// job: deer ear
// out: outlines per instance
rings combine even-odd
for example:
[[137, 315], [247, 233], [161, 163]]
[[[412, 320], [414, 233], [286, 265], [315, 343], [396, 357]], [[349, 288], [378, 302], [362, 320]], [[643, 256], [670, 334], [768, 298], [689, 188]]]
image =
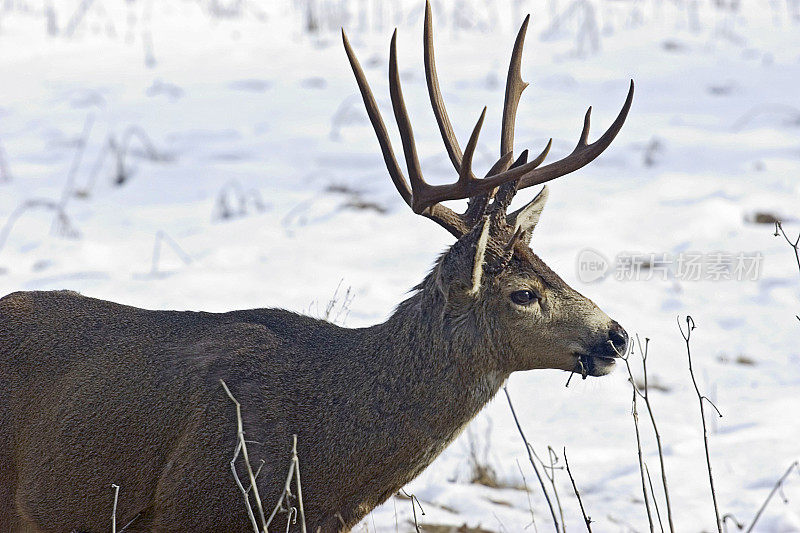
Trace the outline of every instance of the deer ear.
[[476, 225], [471, 232], [457, 241], [445, 255], [440, 263], [436, 280], [438, 288], [447, 300], [447, 307], [453, 309], [460, 309], [468, 307], [480, 291], [486, 257], [486, 251], [490, 235], [491, 220], [489, 216], [485, 216], [483, 221]]
[[482, 225], [482, 229], [475, 248], [473, 263], [470, 294], [475, 296], [479, 291], [483, 272], [483, 268], [489, 236], [489, 230], [491, 222], [490, 217], [486, 217]]
[[542, 211], [548, 199], [549, 190], [546, 184], [531, 202], [508, 216], [509, 224], [513, 226], [515, 231], [521, 228], [523, 233], [521, 239], [526, 245], [530, 243], [532, 233], [539, 220]]

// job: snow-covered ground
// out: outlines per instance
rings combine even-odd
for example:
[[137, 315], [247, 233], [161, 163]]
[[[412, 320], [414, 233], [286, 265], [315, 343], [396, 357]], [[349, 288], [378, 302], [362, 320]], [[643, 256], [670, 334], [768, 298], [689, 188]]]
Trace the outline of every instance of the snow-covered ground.
[[[433, 223], [412, 214], [397, 195], [387, 176], [342, 49], [337, 27], [344, 24], [389, 120], [386, 61], [391, 27], [398, 24], [401, 73], [426, 177], [439, 183], [455, 179], [427, 103], [421, 52], [422, 1], [227, 2], [166, 0], [10, 1], [0, 3], [0, 291], [64, 288], [141, 307], [221, 311], [239, 308], [279, 306], [320, 316], [336, 290], [352, 289], [353, 301], [337, 320], [356, 327], [384, 320], [452, 239]], [[484, 170], [496, 159], [505, 70], [517, 27], [526, 12], [532, 13], [522, 77], [531, 82], [518, 111], [517, 146], [538, 149], [553, 136], [552, 159], [566, 154], [577, 139], [585, 107], [593, 105], [594, 135], [605, 129], [622, 105], [630, 77], [636, 80], [636, 95], [628, 121], [611, 148], [585, 170], [552, 183], [550, 202], [537, 229], [532, 247], [571, 284], [631, 331], [650, 338], [649, 372], [678, 532], [715, 530], [697, 403], [676, 318], [691, 315], [696, 323], [691, 342], [698, 384], [723, 412], [722, 420], [709, 416], [711, 454], [720, 509], [748, 523], [783, 471], [800, 455], [800, 276], [790, 245], [773, 235], [774, 225], [752, 223], [757, 214], [779, 216], [790, 236], [800, 233], [800, 24], [797, 1], [757, 0], [746, 2], [650, 1], [524, 2], [434, 2], [438, 72], [456, 132], [463, 143], [483, 105], [490, 106], [475, 166]], [[523, 427], [540, 456], [565, 448], [595, 531], [646, 531], [627, 374], [621, 368], [608, 377], [582, 381], [551, 370], [513, 374], [508, 385]], [[407, 487], [422, 503], [421, 523], [479, 526], [488, 531], [532, 531], [530, 505], [539, 531], [550, 530], [549, 513], [502, 393], [434, 464]], [[576, 265], [580, 252], [589, 248], [607, 258], [671, 254], [671, 275], [645, 269], [635, 281], [616, 271], [597, 283], [583, 283]], [[676, 271], [678, 256], [699, 255], [712, 264], [718, 253], [761, 257], [757, 280], [695, 280]], [[800, 532], [800, 474], [794, 472], [764, 513], [755, 531]], [[411, 502], [396, 497], [374, 511], [356, 530], [410, 531]], [[557, 470], [556, 483], [570, 530], [584, 527], [565, 471]], [[658, 494], [658, 458], [646, 415], [640, 405], [643, 449]], [[471, 455], [493, 468], [503, 489], [470, 483]], [[130, 145], [118, 185], [117, 153], [128, 136]], [[309, 31], [309, 2], [317, 30]]]

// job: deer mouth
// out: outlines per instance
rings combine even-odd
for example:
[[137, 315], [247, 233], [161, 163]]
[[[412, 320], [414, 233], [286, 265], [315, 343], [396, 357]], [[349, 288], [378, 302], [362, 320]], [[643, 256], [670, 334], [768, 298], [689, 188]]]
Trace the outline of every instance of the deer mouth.
[[605, 375], [611, 372], [616, 363], [617, 356], [600, 355], [596, 355], [584, 353], [576, 353], [576, 363], [573, 372], [581, 374], [582, 378], [585, 379], [589, 376], [597, 377]]

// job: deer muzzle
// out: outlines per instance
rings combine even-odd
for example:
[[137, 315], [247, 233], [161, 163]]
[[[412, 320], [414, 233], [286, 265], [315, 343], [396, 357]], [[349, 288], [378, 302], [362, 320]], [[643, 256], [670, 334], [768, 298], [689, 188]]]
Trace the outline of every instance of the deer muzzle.
[[596, 343], [585, 353], [577, 354], [576, 370], [581, 372], [584, 377], [588, 375], [595, 376], [601, 376], [609, 373], [613, 368], [617, 358], [624, 356], [628, 347], [628, 334], [617, 321], [612, 321], [605, 338], [601, 341]]

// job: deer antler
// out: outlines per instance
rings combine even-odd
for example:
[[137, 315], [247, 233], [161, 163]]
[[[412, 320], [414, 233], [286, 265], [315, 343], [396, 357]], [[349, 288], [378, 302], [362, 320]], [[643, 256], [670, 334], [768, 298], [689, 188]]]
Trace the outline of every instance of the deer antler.
[[[447, 152], [458, 174], [456, 183], [441, 185], [431, 185], [424, 180], [417, 155], [413, 132], [402, 94], [397, 64], [396, 40], [397, 30], [393, 34], [390, 47], [389, 78], [392, 106], [400, 134], [409, 177], [407, 181], [395, 157], [387, 131], [366, 78], [343, 30], [343, 42], [369, 117], [379, 142], [384, 159], [392, 180], [401, 196], [414, 212], [434, 220], [457, 237], [463, 236], [476, 224], [484, 207], [497, 188], [506, 183], [517, 181], [517, 190], [546, 182], [577, 170], [593, 160], [608, 147], [623, 125], [632, 102], [634, 87], [632, 80], [626, 100], [617, 117], [605, 133], [594, 143], [588, 144], [591, 107], [587, 111], [582, 132], [577, 147], [568, 156], [541, 168], [537, 168], [545, 159], [552, 143], [552, 138], [538, 156], [529, 162], [520, 161], [509, 169], [513, 156], [513, 142], [516, 112], [520, 96], [527, 85], [520, 76], [521, 57], [529, 16], [525, 19], [518, 33], [512, 54], [507, 80], [501, 132], [501, 157], [483, 179], [476, 178], [472, 169], [472, 160], [486, 112], [485, 107], [474, 127], [463, 154], [456, 138], [443, 101], [435, 68], [430, 4], [427, 1], [423, 37], [426, 79], [431, 103]], [[470, 198], [470, 205], [464, 214], [459, 214], [442, 205], [443, 201]]]

